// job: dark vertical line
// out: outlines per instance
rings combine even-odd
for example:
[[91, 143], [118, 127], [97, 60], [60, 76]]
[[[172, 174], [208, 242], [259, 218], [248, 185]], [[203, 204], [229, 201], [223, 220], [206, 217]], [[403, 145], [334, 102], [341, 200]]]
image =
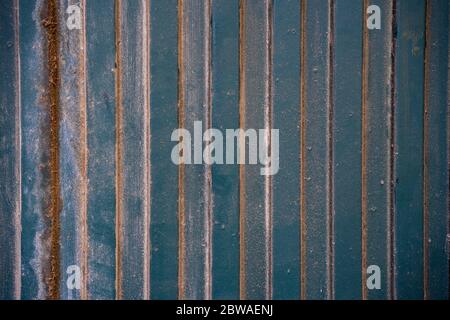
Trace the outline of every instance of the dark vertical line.
[[[268, 147], [267, 151], [270, 155], [272, 157], [271, 151], [272, 143], [271, 129], [273, 124], [273, 0], [269, 0], [267, 9], [268, 23], [268, 43], [267, 82], [268, 80], [267, 89], [267, 115], [266, 126], [268, 137]], [[265, 205], [267, 225], [266, 223], [267, 232], [266, 238], [267, 264], [267, 273], [266, 277], [267, 283], [267, 288], [266, 299], [272, 299], [273, 287], [273, 277], [272, 273], [273, 269], [273, 222], [273, 180], [271, 174], [266, 176], [267, 204]]]
[[[206, 232], [206, 244], [205, 248], [206, 252], [205, 283], [205, 299], [210, 300], [212, 297], [212, 227], [213, 224], [212, 219], [212, 174], [211, 170], [212, 166], [208, 164], [205, 164], [206, 168], [206, 183], [205, 192], [206, 204], [205, 208], [207, 217], [205, 222]], [[206, 83], [207, 115], [207, 129], [212, 128], [212, 73], [211, 75], [212, 65], [211, 53], [212, 49], [211, 47], [212, 27], [211, 0], [207, 0], [205, 14], [206, 14], [205, 21], [206, 34], [205, 49], [206, 53], [205, 70], [207, 79]]]
[[[185, 277], [184, 273], [185, 263], [185, 219], [184, 196], [184, 163], [179, 164], [179, 178], [178, 183], [179, 189], [178, 206], [179, 222], [178, 226], [179, 244], [178, 283], [179, 290], [178, 297], [180, 299], [184, 299], [184, 285]], [[179, 128], [184, 128], [184, 89], [185, 91], [184, 82], [184, 54], [183, 50], [184, 46], [184, 39], [183, 35], [184, 29], [184, 12], [183, 14], [184, 6], [184, 0], [178, 0], [178, 118]]]
[[390, 189], [388, 195], [389, 208], [388, 219], [388, 265], [389, 269], [388, 276], [388, 299], [394, 299], [396, 295], [395, 290], [395, 283], [394, 279], [395, 273], [395, 257], [394, 252], [395, 234], [394, 230], [395, 220], [395, 206], [394, 202], [395, 196], [395, 116], [396, 94], [395, 68], [396, 64], [396, 49], [397, 27], [396, 11], [397, 9], [397, 1], [393, 0], [392, 5], [392, 10], [391, 33], [392, 38], [391, 43], [391, 69], [390, 88], [391, 92], [390, 131], [389, 135], [390, 140], [389, 163], [389, 173]]
[[[240, 256], [240, 299], [246, 299], [246, 281], [245, 250], [245, 168], [244, 164], [239, 164], [240, 194], [240, 205], [239, 210], [240, 218], [239, 222]], [[245, 54], [244, 50], [245, 46], [245, 28], [244, 0], [240, 0], [239, 5], [240, 24], [239, 41], [239, 122], [241, 130], [245, 128], [245, 76], [244, 72], [245, 58]], [[241, 138], [239, 138], [239, 147], [241, 147]]]
[[334, 153], [333, 146], [334, 137], [333, 133], [334, 111], [334, 93], [333, 89], [334, 83], [334, 54], [335, 20], [335, 0], [330, 0], [329, 25], [329, 63], [328, 67], [329, 79], [329, 85], [328, 102], [329, 106], [328, 133], [328, 150], [329, 154], [328, 165], [328, 226], [329, 240], [328, 244], [329, 248], [328, 259], [328, 299], [334, 299]]
[[361, 131], [362, 136], [361, 147], [361, 159], [362, 163], [361, 178], [361, 209], [362, 207], [361, 216], [362, 227], [361, 231], [362, 247], [361, 271], [362, 275], [362, 299], [367, 300], [367, 289], [365, 280], [366, 276], [367, 260], [367, 179], [366, 175], [367, 157], [367, 117], [366, 113], [367, 109], [368, 87], [368, 67], [369, 61], [368, 32], [366, 24], [366, 12], [368, 5], [368, 0], [364, 0], [363, 11], [363, 54], [362, 77], [362, 108], [361, 112], [362, 116]]
[[81, 236], [81, 254], [80, 261], [82, 273], [82, 286], [80, 292], [81, 299], [86, 300], [88, 297], [88, 260], [88, 254], [87, 209], [87, 199], [88, 195], [87, 178], [88, 180], [87, 174], [88, 162], [87, 157], [88, 153], [87, 138], [87, 122], [86, 89], [86, 52], [87, 48], [86, 43], [86, 5], [85, 0], [81, 0], [80, 3], [82, 14], [82, 29], [80, 35], [81, 44], [80, 45], [80, 88], [79, 86], [80, 96], [80, 157], [81, 161], [80, 174], [81, 178], [80, 185], [80, 196]]
[[18, 300], [21, 296], [21, 219], [22, 203], [21, 196], [22, 198], [21, 189], [22, 182], [21, 167], [21, 148], [22, 142], [21, 119], [21, 100], [20, 57], [20, 42], [19, 29], [20, 25], [19, 14], [19, 0], [15, 0], [14, 5], [15, 9], [14, 13], [15, 43], [15, 61], [16, 65], [15, 72], [16, 89], [15, 104], [15, 142], [16, 162], [15, 166], [16, 186], [16, 196], [17, 194], [15, 209], [15, 238], [14, 242], [15, 248], [14, 289], [14, 298]]
[[300, 89], [301, 93], [300, 112], [300, 129], [301, 133], [300, 142], [300, 200], [300, 262], [301, 260], [300, 269], [300, 277], [301, 283], [300, 285], [301, 299], [306, 299], [306, 224], [305, 217], [306, 219], [305, 204], [305, 175], [306, 163], [305, 159], [306, 151], [306, 93], [305, 74], [306, 42], [306, 18], [307, 0], [302, 0], [301, 5], [301, 40], [300, 38], [301, 46], [300, 69]]
[[424, 98], [423, 135], [424, 133], [423, 140], [423, 250], [424, 258], [423, 256], [424, 284], [424, 299], [429, 300], [429, 241], [428, 243], [429, 235], [429, 173], [428, 169], [429, 165], [429, 119], [428, 115], [429, 107], [429, 70], [431, 42], [430, 35], [431, 1], [427, 0], [425, 10], [425, 39], [424, 43], [425, 47], [424, 76]]
[[50, 134], [49, 138], [50, 146], [50, 206], [49, 210], [50, 222], [50, 273], [48, 276], [48, 299], [59, 299], [60, 295], [59, 285], [60, 281], [60, 212], [61, 205], [60, 196], [60, 177], [59, 162], [60, 156], [59, 133], [59, 123], [60, 119], [59, 106], [59, 39], [58, 2], [54, 0], [47, 1], [47, 18], [42, 22], [47, 34], [47, 58], [49, 109], [50, 121]]
[[116, 97], [116, 149], [115, 153], [116, 169], [115, 177], [116, 191], [116, 272], [116, 299], [122, 299], [122, 259], [121, 255], [122, 247], [122, 201], [123, 191], [122, 172], [123, 166], [122, 162], [123, 142], [122, 122], [123, 118], [122, 91], [122, 75], [121, 52], [121, 0], [115, 0], [115, 26], [116, 62], [115, 71], [116, 81], [115, 85]]
[[146, 301], [150, 298], [150, 235], [151, 199], [150, 195], [151, 181], [150, 144], [151, 139], [150, 124], [150, 43], [150, 5], [149, 1], [145, 0], [143, 2], [143, 55], [143, 64], [144, 94], [144, 152], [145, 164], [144, 173], [145, 177], [144, 186], [144, 204], [145, 208], [144, 215], [144, 264], [143, 268], [144, 276], [144, 289], [143, 296]]

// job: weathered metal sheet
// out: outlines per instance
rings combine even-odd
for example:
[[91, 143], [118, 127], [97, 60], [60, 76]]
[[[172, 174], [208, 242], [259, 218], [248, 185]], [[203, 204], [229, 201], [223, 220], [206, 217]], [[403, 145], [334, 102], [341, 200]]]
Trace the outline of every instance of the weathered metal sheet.
[[[448, 299], [449, 215], [448, 127], [449, 115], [449, 3], [444, 0], [253, 0], [3, 0], [0, 5], [0, 299]], [[223, 159], [226, 163], [226, 129], [256, 129], [256, 137], [234, 137], [234, 158], [228, 164], [206, 163], [202, 153], [214, 142], [202, 133], [212, 127], [223, 133]], [[279, 138], [279, 170], [273, 175], [261, 175], [261, 161], [249, 165], [251, 140], [255, 140], [262, 155]], [[176, 129], [185, 128], [191, 135], [193, 164], [175, 164], [171, 156], [179, 154]], [[371, 4], [380, 8], [380, 29], [367, 27]], [[373, 288], [366, 282], [377, 266], [380, 271], [380, 288]], [[246, 147], [246, 163], [239, 163], [237, 151], [239, 143]], [[71, 27], [68, 19], [79, 11], [79, 27]]]

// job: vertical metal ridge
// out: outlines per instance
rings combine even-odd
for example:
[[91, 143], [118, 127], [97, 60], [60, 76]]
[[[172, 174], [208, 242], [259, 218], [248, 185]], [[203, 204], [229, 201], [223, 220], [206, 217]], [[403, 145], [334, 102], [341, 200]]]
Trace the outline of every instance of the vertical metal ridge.
[[328, 113], [328, 151], [329, 155], [328, 162], [328, 237], [329, 235], [328, 244], [328, 279], [327, 283], [328, 289], [328, 299], [334, 299], [334, 142], [333, 126], [334, 118], [334, 94], [333, 90], [334, 82], [334, 48], [335, 26], [335, 0], [330, 0], [329, 19], [329, 31], [328, 35], [329, 47], [328, 74], [329, 74], [328, 81]]
[[121, 59], [121, 0], [115, 0], [115, 24], [116, 62], [115, 71], [116, 81], [115, 85], [116, 103], [116, 146], [115, 155], [116, 169], [115, 176], [116, 198], [116, 219], [115, 223], [116, 239], [116, 248], [115, 252], [116, 258], [116, 299], [122, 299], [122, 267], [121, 263], [122, 235], [122, 198], [123, 194], [122, 175], [122, 167], [123, 137], [122, 128], [123, 116], [121, 72], [122, 72]]
[[81, 232], [81, 255], [80, 262], [81, 266], [82, 282], [80, 293], [82, 299], [84, 300], [88, 299], [88, 290], [87, 286], [88, 282], [88, 235], [87, 212], [88, 184], [87, 172], [88, 162], [87, 123], [87, 103], [86, 99], [87, 95], [86, 60], [86, 52], [87, 48], [86, 37], [86, 0], [81, 0], [80, 3], [82, 14], [82, 28], [80, 38], [80, 83], [79, 89], [80, 101], [80, 160], [81, 164], [80, 169], [80, 197]]
[[[178, 182], [179, 188], [178, 208], [179, 220], [178, 228], [179, 242], [178, 281], [178, 291], [179, 289], [178, 298], [180, 299], [184, 299], [184, 289], [185, 291], [184, 282], [185, 274], [184, 270], [185, 266], [185, 254], [184, 250], [185, 244], [185, 235], [184, 231], [185, 221], [184, 192], [184, 165], [182, 162], [179, 166], [179, 178]], [[183, 62], [184, 54], [183, 34], [184, 30], [183, 21], [184, 0], [178, 0], [178, 118], [179, 128], [184, 128], [184, 103], [185, 105], [184, 96], [184, 60]]]
[[143, 15], [143, 30], [142, 34], [143, 38], [143, 66], [142, 70], [143, 74], [142, 78], [145, 80], [144, 87], [144, 154], [145, 161], [144, 168], [144, 222], [144, 258], [143, 271], [144, 275], [143, 294], [143, 298], [147, 301], [150, 297], [150, 245], [151, 247], [150, 238], [151, 196], [150, 194], [151, 184], [150, 140], [151, 142], [150, 121], [150, 5], [148, 1], [144, 0], [142, 13]]
[[58, 56], [59, 48], [59, 32], [58, 9], [58, 2], [55, 0], [49, 0], [47, 4], [47, 16], [43, 22], [47, 35], [47, 57], [48, 87], [49, 104], [50, 126], [50, 135], [49, 139], [50, 147], [50, 206], [49, 210], [50, 224], [50, 259], [49, 263], [50, 267], [48, 279], [48, 299], [59, 299], [60, 295], [59, 285], [60, 281], [60, 210], [61, 206], [60, 195], [60, 170], [59, 166], [60, 156], [59, 131], [60, 114], [59, 105], [59, 60]]
[[19, 0], [14, 0], [14, 12], [15, 44], [15, 65], [16, 72], [15, 76], [16, 86], [17, 86], [15, 100], [15, 130], [16, 134], [15, 147], [15, 156], [17, 160], [15, 165], [16, 187], [16, 194], [17, 196], [16, 201], [14, 222], [15, 224], [15, 236], [14, 243], [15, 247], [14, 292], [14, 298], [18, 300], [21, 296], [21, 229], [22, 193], [22, 178], [21, 159], [22, 155], [21, 150], [22, 141], [21, 118], [21, 96], [20, 63], [21, 65], [20, 56], [20, 40], [19, 29], [20, 25], [19, 4]]
[[387, 262], [389, 269], [387, 274], [388, 290], [388, 299], [395, 299], [396, 295], [395, 288], [395, 257], [394, 250], [395, 234], [394, 230], [395, 222], [395, 205], [394, 201], [395, 195], [395, 117], [396, 89], [395, 73], [396, 57], [396, 35], [397, 21], [396, 16], [397, 4], [397, 0], [392, 0], [392, 6], [391, 39], [391, 54], [390, 77], [391, 108], [389, 113], [390, 115], [389, 133], [390, 145], [388, 157], [389, 157], [389, 171], [390, 189], [388, 193], [388, 204], [389, 210], [388, 215], [387, 236], [388, 234]]
[[[212, 166], [208, 164], [204, 164], [207, 168], [205, 178], [205, 200], [206, 204], [205, 209], [205, 216], [207, 217], [205, 220], [205, 231], [206, 235], [205, 256], [205, 299], [210, 300], [212, 296], [212, 224], [213, 226], [212, 215]], [[207, 30], [206, 35], [205, 47], [206, 57], [205, 62], [206, 84], [205, 88], [206, 92], [207, 106], [207, 121], [208, 121], [206, 130], [212, 128], [212, 76], [211, 72], [212, 58], [211, 47], [212, 43], [211, 39], [212, 35], [212, 29], [211, 0], [207, 0], [205, 6], [206, 6], [205, 15], [205, 30]]]
[[306, 225], [305, 216], [306, 218], [305, 209], [305, 173], [306, 163], [305, 159], [306, 149], [306, 142], [305, 138], [306, 134], [306, 110], [305, 106], [306, 100], [305, 70], [306, 34], [305, 27], [306, 29], [306, 16], [307, 0], [301, 0], [301, 17], [300, 15], [301, 23], [301, 37], [300, 41], [301, 45], [300, 70], [300, 91], [301, 96], [300, 101], [300, 155], [300, 277], [301, 281], [300, 286], [301, 298], [302, 300], [306, 299]]
[[[245, 168], [244, 164], [239, 164], [239, 177], [240, 185], [239, 190], [240, 200], [239, 213], [240, 217], [239, 222], [240, 256], [240, 299], [246, 299], [246, 278], [245, 271], [246, 273], [245, 260], [245, 186]], [[244, 32], [245, 21], [244, 20], [244, 0], [240, 0], [239, 5], [239, 73], [239, 125], [241, 129], [245, 129], [245, 80], [244, 67], [245, 63], [244, 44], [245, 39]], [[242, 144], [239, 138], [239, 148]]]
[[[367, 178], [366, 174], [367, 166], [367, 114], [368, 82], [368, 66], [369, 60], [368, 35], [367, 25], [363, 22], [363, 54], [362, 77], [362, 107], [361, 114], [362, 118], [361, 129], [361, 169], [362, 167], [361, 174], [361, 217], [362, 227], [361, 231], [362, 259], [361, 269], [362, 277], [362, 299], [367, 301], [367, 289], [365, 281], [367, 265]], [[368, 5], [368, 0], [364, 0], [363, 11], [363, 20], [365, 23], [366, 12]]]
[[[267, 27], [266, 34], [267, 52], [268, 50], [266, 68], [266, 95], [265, 118], [264, 120], [267, 134], [266, 138], [267, 152], [271, 152], [272, 139], [271, 130], [273, 123], [273, 53], [273, 0], [269, 0], [267, 3]], [[273, 287], [273, 247], [272, 249], [273, 239], [272, 235], [273, 229], [273, 180], [271, 175], [266, 175], [265, 178], [265, 208], [266, 230], [266, 260], [266, 284], [267, 282], [266, 295], [266, 299], [272, 299]]]
[[430, 36], [431, 2], [432, 1], [426, 0], [425, 13], [425, 39], [424, 43], [425, 49], [424, 72], [424, 99], [423, 132], [424, 137], [423, 138], [423, 229], [423, 264], [424, 300], [429, 300], [429, 241], [428, 243], [429, 235], [429, 178], [429, 119], [428, 115], [429, 107], [429, 70], [431, 41]]

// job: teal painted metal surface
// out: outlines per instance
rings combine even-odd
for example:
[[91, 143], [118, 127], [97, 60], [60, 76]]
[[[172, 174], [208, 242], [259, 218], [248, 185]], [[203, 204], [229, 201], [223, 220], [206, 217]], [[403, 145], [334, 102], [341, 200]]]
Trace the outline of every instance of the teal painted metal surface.
[[[449, 53], [449, 3], [444, 0], [99, 0], [3, 0], [0, 7], [0, 299], [448, 299], [449, 286], [448, 63]], [[196, 121], [202, 121], [202, 129], [217, 128], [225, 135], [225, 129], [279, 129], [279, 171], [273, 176], [260, 175], [260, 165], [238, 163], [236, 153], [233, 164], [204, 164], [201, 154], [191, 156], [198, 164], [175, 165], [170, 158], [176, 142], [170, 139], [175, 128], [189, 129], [193, 143], [201, 148], [209, 145], [193, 134]], [[380, 7], [380, 29], [367, 29], [368, 6]], [[368, 266], [380, 267], [380, 289], [367, 287]], [[68, 28], [68, 18], [79, 8], [80, 28]], [[274, 143], [274, 132], [267, 131], [256, 140]]]
[[[448, 165], [449, 161], [448, 144], [449, 135], [448, 128], [449, 93], [448, 72], [442, 66], [448, 66], [449, 60], [449, 1], [427, 1], [427, 9], [426, 39], [427, 47], [426, 58], [429, 62], [425, 67], [425, 72], [427, 76], [425, 100], [426, 111], [425, 116], [425, 136], [428, 142], [425, 147], [424, 153], [426, 161], [424, 174], [425, 206], [425, 215], [427, 219], [424, 241], [428, 242], [427, 249], [425, 253], [425, 277], [427, 285], [425, 289], [425, 296], [434, 299], [448, 299], [449, 290], [445, 280], [448, 276], [449, 263], [448, 254], [450, 250], [448, 222], [449, 204], [448, 198], [449, 186]], [[447, 240], [442, 236], [447, 232]]]
[[[87, 194], [84, 190], [86, 183], [86, 115], [86, 108], [84, 74], [85, 65], [84, 33], [74, 33], [63, 27], [60, 31], [59, 46], [59, 54], [61, 58], [59, 63], [60, 85], [59, 106], [60, 112], [59, 137], [61, 142], [60, 147], [59, 165], [61, 206], [60, 211], [60, 272], [65, 273], [69, 265], [77, 265], [83, 270], [87, 270], [84, 264], [86, 251], [86, 231], [83, 227], [83, 220], [86, 215]], [[63, 280], [59, 285], [61, 298], [66, 299], [80, 299], [86, 290], [69, 290], [66, 284]], [[60, 7], [66, 7], [71, 4], [70, 1], [60, 1]], [[65, 19], [64, 12], [59, 11], [58, 16], [59, 20]], [[84, 282], [82, 287], [87, 288]]]
[[[333, 197], [335, 255], [334, 266], [334, 279], [334, 298], [339, 299], [362, 299], [361, 284], [363, 277], [361, 263], [362, 259], [361, 232], [362, 221], [361, 216], [361, 200], [362, 196], [361, 181], [362, 159], [361, 155], [362, 127], [361, 116], [362, 94], [363, 36], [363, 26], [365, 22], [362, 15], [364, 11], [363, 1], [356, 2], [351, 0], [335, 1], [335, 11], [334, 56], [333, 65], [334, 69], [333, 96], [333, 170], [334, 174]], [[344, 260], [336, 257], [346, 257]]]
[[[15, 227], [26, 226], [28, 227], [19, 229], [20, 234], [21, 288], [7, 293], [6, 297], [27, 299], [47, 297], [48, 288], [44, 280], [49, 270], [49, 233], [48, 229], [49, 223], [46, 213], [49, 207], [49, 197], [50, 189], [49, 184], [50, 169], [48, 164], [49, 158], [49, 112], [47, 106], [48, 102], [46, 92], [48, 81], [48, 75], [45, 67], [47, 63], [45, 52], [47, 45], [44, 41], [44, 32], [41, 22], [44, 5], [43, 1], [31, 2], [21, 1], [10, 6], [17, 10], [19, 35], [20, 43], [18, 41], [20, 62], [20, 125], [22, 129], [21, 138], [21, 177], [19, 181], [21, 188], [20, 198], [21, 206], [21, 223]], [[16, 295], [18, 290], [21, 296]]]
[[1, 254], [0, 265], [0, 297], [17, 297], [18, 293], [16, 289], [20, 284], [20, 261], [17, 254], [20, 250], [19, 236], [17, 227], [21, 207], [20, 198], [20, 142], [18, 138], [20, 134], [20, 112], [18, 76], [18, 62], [17, 51], [18, 45], [17, 28], [18, 24], [17, 13], [14, 3], [10, 1], [0, 4], [0, 62], [0, 109], [0, 192], [1, 196], [0, 207], [0, 250]]
[[167, 139], [178, 125], [178, 28], [176, 23], [178, 15], [178, 0], [159, 0], [150, 2], [150, 70], [151, 74], [150, 83], [150, 116], [151, 140], [150, 144], [151, 152], [151, 190], [152, 194], [151, 205], [150, 234], [151, 238], [150, 279], [150, 299], [176, 299], [178, 295], [178, 175], [178, 167], [166, 159], [173, 147]]
[[301, 229], [302, 235], [301, 242], [302, 268], [301, 273], [302, 277], [301, 294], [303, 299], [326, 299], [330, 297], [331, 291], [330, 283], [331, 252], [330, 241], [332, 222], [330, 203], [331, 192], [329, 164], [331, 160], [330, 137], [329, 131], [331, 116], [330, 70], [331, 60], [330, 46], [331, 40], [331, 2], [326, 0], [308, 1], [303, 3], [304, 16], [302, 26], [303, 44], [302, 75], [301, 128], [301, 156], [302, 160], [301, 171], [301, 214], [302, 224]]
[[[260, 175], [260, 167], [253, 165], [241, 166], [241, 195], [240, 200], [241, 210], [240, 214], [241, 222], [240, 230], [241, 242], [241, 298], [246, 299], [265, 299], [271, 296], [271, 254], [270, 249], [271, 233], [271, 214], [269, 210], [271, 196], [265, 176]], [[241, 57], [240, 110], [240, 127], [247, 129], [251, 128], [258, 129], [270, 126], [269, 119], [271, 93], [270, 88], [270, 67], [269, 63], [271, 45], [269, 37], [271, 31], [269, 24], [269, 14], [271, 10], [271, 2], [267, 0], [261, 1], [241, 1], [241, 42], [240, 51]], [[249, 138], [245, 139], [245, 149], [249, 148]]]
[[[280, 168], [278, 173], [273, 177], [272, 216], [273, 241], [272, 245], [273, 255], [273, 266], [272, 287], [274, 299], [296, 299], [300, 297], [300, 228], [300, 196], [299, 192], [300, 170], [300, 110], [299, 106], [300, 98], [300, 73], [301, 31], [299, 15], [301, 11], [300, 1], [289, 1], [281, 0], [273, 2], [272, 59], [272, 105], [273, 128], [283, 128], [284, 134], [280, 134], [280, 150], [284, 150], [280, 156]], [[293, 253], [287, 255], [287, 251]]]
[[116, 1], [116, 97], [117, 101], [116, 116], [116, 205], [116, 235], [117, 241], [116, 272], [116, 297], [127, 299], [141, 299], [148, 298], [149, 292], [149, 206], [150, 202], [149, 195], [150, 182], [149, 177], [149, 136], [149, 97], [148, 17], [148, 3], [143, 1]]
[[[212, 211], [213, 226], [212, 233], [212, 299], [238, 299], [240, 295], [239, 290], [239, 241], [239, 202], [240, 198], [239, 165], [235, 164], [221, 165], [216, 164], [211, 167], [213, 204]], [[212, 127], [220, 129], [223, 133], [227, 128], [239, 128], [239, 0], [219, 0], [211, 2], [211, 47], [211, 60], [212, 120]]]
[[89, 240], [89, 249], [86, 263], [89, 273], [87, 280], [87, 296], [92, 299], [114, 299], [116, 295], [115, 277], [116, 263], [115, 255], [116, 247], [115, 221], [116, 217], [115, 205], [116, 189], [115, 181], [116, 163], [111, 159], [116, 150], [115, 137], [116, 120], [115, 71], [115, 37], [114, 22], [111, 18], [114, 14], [114, 8], [108, 0], [86, 2], [86, 15], [85, 19], [86, 27], [86, 58], [86, 100], [87, 116], [86, 120], [87, 132], [87, 143], [89, 151], [87, 155], [87, 175], [89, 179], [87, 201], [87, 217], [87, 232]]
[[[378, 265], [384, 277], [380, 278], [382, 283], [380, 290], [368, 290], [363, 284], [363, 296], [372, 299], [383, 299], [392, 298], [393, 253], [392, 242], [392, 220], [393, 215], [392, 204], [392, 149], [392, 130], [391, 119], [393, 107], [392, 102], [393, 89], [392, 84], [392, 47], [394, 38], [392, 32], [395, 2], [386, 0], [371, 1], [371, 4], [378, 5], [383, 13], [381, 17], [381, 24], [384, 28], [380, 30], [365, 30], [363, 52], [364, 62], [363, 71], [362, 132], [361, 150], [362, 156], [362, 251], [363, 279], [367, 277], [364, 271], [371, 265]], [[364, 8], [370, 3], [366, 0]]]
[[423, 175], [424, 165], [423, 161], [424, 113], [424, 61], [425, 29], [425, 13], [426, 5], [425, 1], [397, 1], [397, 25], [396, 58], [402, 63], [397, 63], [395, 72], [396, 76], [395, 85], [398, 89], [396, 97], [395, 120], [395, 166], [394, 170], [395, 182], [394, 198], [395, 206], [395, 270], [396, 276], [395, 291], [397, 298], [419, 299], [423, 297], [424, 275], [424, 265], [416, 262], [421, 260], [423, 256], [424, 240], [423, 228], [424, 224], [423, 203]]
[[[179, 253], [179, 299], [206, 299], [211, 297], [211, 219], [211, 167], [201, 163], [202, 154], [194, 152], [192, 156], [193, 165], [181, 165], [180, 170], [179, 186], [181, 195], [179, 197]], [[200, 122], [202, 127], [200, 135], [210, 127], [211, 120], [210, 67], [211, 63], [209, 50], [211, 38], [210, 14], [211, 10], [209, 1], [184, 0], [179, 2], [179, 37], [181, 52], [179, 52], [179, 126], [186, 129], [192, 133], [193, 145], [200, 143], [202, 148], [201, 137], [195, 135], [194, 126]]]

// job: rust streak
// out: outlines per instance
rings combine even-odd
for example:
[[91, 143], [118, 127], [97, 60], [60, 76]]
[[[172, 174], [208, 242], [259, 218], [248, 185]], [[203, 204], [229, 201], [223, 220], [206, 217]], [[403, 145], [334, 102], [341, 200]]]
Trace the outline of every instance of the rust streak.
[[306, 151], [306, 91], [305, 78], [306, 74], [305, 71], [306, 63], [305, 65], [306, 51], [306, 11], [307, 5], [306, 0], [302, 0], [301, 5], [301, 39], [300, 76], [300, 89], [301, 93], [300, 110], [300, 155], [300, 282], [300, 298], [304, 300], [306, 297], [306, 223], [305, 219], [306, 215], [305, 208], [305, 175], [306, 163], [305, 159]]
[[48, 288], [48, 299], [59, 299], [60, 295], [59, 285], [60, 281], [60, 210], [61, 206], [60, 193], [60, 180], [59, 175], [60, 171], [59, 164], [60, 155], [59, 134], [59, 123], [60, 119], [59, 106], [59, 57], [58, 2], [54, 0], [47, 1], [47, 16], [42, 22], [47, 34], [48, 58], [47, 64], [48, 78], [49, 113], [50, 117], [50, 134], [49, 138], [50, 146], [50, 204], [49, 208], [50, 228], [50, 272], [46, 279]]
[[81, 299], [85, 300], [88, 299], [88, 280], [88, 251], [87, 200], [88, 190], [87, 173], [88, 161], [87, 156], [88, 152], [87, 139], [87, 120], [86, 97], [86, 27], [86, 5], [85, 0], [81, 0], [80, 4], [83, 17], [82, 30], [80, 34], [80, 84], [79, 88], [80, 102], [80, 158], [81, 162], [80, 171], [81, 178], [80, 187], [80, 192], [81, 228], [81, 257], [80, 261], [82, 274]]
[[123, 131], [122, 127], [123, 117], [122, 92], [122, 84], [121, 45], [121, 0], [115, 0], [115, 12], [116, 62], [115, 75], [116, 79], [115, 84], [116, 106], [116, 147], [115, 151], [116, 171], [115, 176], [116, 198], [116, 220], [115, 224], [116, 230], [116, 255], [115, 259], [116, 263], [116, 274], [115, 278], [116, 286], [116, 299], [122, 299], [122, 267], [121, 263], [122, 243], [122, 206], [123, 186], [122, 175], [123, 165], [122, 161], [123, 145]]
[[[179, 289], [178, 296], [179, 299], [184, 299], [185, 285], [184, 286], [185, 276], [184, 272], [185, 268], [185, 228], [184, 185], [184, 164], [179, 164], [179, 175], [178, 184], [179, 188], [178, 205], [179, 222], [178, 227], [179, 245], [178, 252], [179, 256], [178, 267], [178, 285]], [[178, 0], [178, 120], [179, 128], [184, 128], [184, 109], [185, 105], [184, 92], [185, 88], [184, 83], [185, 80], [184, 76], [184, 42], [183, 44], [184, 38], [183, 36], [184, 32], [184, 16], [183, 12], [184, 8], [184, 0]]]
[[[240, 195], [240, 202], [239, 211], [240, 217], [239, 222], [240, 256], [240, 275], [239, 279], [240, 283], [240, 299], [246, 299], [246, 277], [245, 254], [245, 166], [241, 164], [239, 165]], [[245, 29], [244, 0], [240, 0], [239, 5], [240, 24], [239, 39], [239, 120], [241, 129], [245, 129], [245, 75], [244, 71], [245, 59]], [[239, 141], [239, 147], [243, 146], [242, 145], [241, 141]]]

